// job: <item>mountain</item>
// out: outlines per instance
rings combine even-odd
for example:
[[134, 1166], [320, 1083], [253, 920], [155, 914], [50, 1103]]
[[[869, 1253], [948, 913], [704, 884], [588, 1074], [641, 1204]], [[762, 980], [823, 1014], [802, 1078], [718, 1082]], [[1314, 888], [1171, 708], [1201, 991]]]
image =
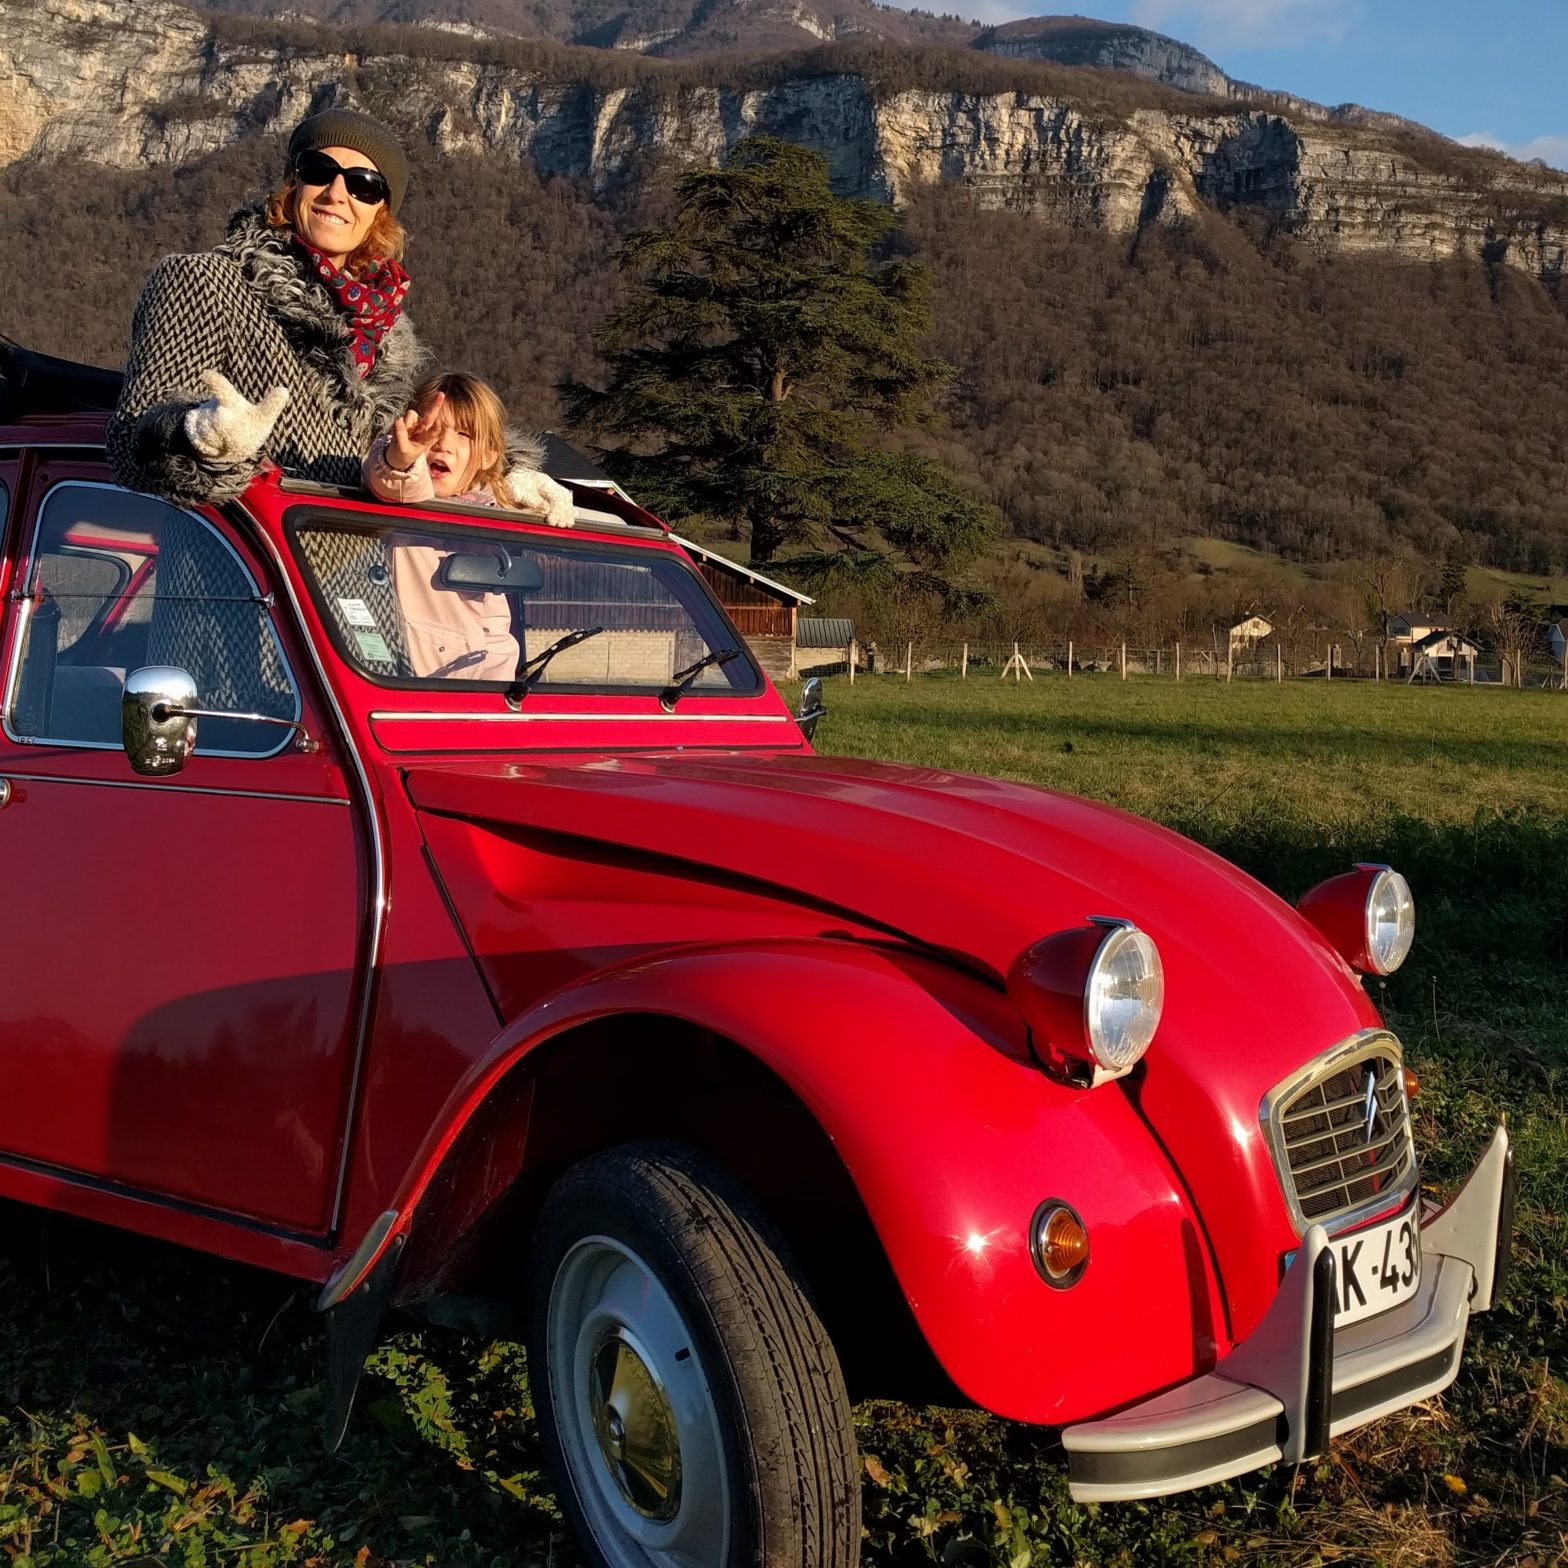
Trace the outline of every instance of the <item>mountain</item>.
[[[381, 115], [403, 131], [416, 169], [409, 207], [417, 319], [443, 358], [496, 378], [522, 417], [546, 425], [559, 417], [552, 387], [564, 374], [594, 375], [592, 331], [626, 286], [613, 261], [619, 237], [667, 212], [673, 172], [717, 159], [747, 133], [766, 131], [815, 146], [828, 158], [837, 188], [903, 205], [907, 245], [934, 269], [937, 352], [962, 370], [941, 424], [913, 439], [994, 500], [1016, 533], [1060, 549], [1095, 551], [1207, 533], [1317, 561], [1403, 545], [1433, 556], [1461, 546], [1480, 564], [1534, 571], [1568, 564], [1568, 366], [1568, 177], [1404, 127], [1153, 80], [1202, 69], [1186, 56], [1156, 54], [1144, 69], [1085, 68], [985, 47], [865, 37], [802, 51], [676, 59], [537, 38], [480, 36], [446, 27], [288, 23], [194, 10], [171, 0], [0, 0], [0, 226], [17, 281], [0, 307], [0, 331], [56, 352], [117, 360], [137, 286], [158, 253], [212, 243], [230, 206], [276, 179], [284, 133], [308, 111], [344, 100]], [[618, 14], [581, 12], [550, 25], [609, 25]], [[1094, 41], [1077, 27], [1057, 27], [1054, 48]]]

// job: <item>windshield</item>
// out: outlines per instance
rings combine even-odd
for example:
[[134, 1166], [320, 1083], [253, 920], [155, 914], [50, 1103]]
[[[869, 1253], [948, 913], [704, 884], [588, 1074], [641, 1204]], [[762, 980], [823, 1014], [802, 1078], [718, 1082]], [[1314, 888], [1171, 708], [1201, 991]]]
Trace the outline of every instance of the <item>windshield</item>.
[[665, 692], [684, 680], [688, 695], [753, 695], [762, 685], [742, 641], [687, 560], [665, 549], [619, 545], [602, 539], [428, 524], [394, 528], [385, 522], [316, 513], [291, 528], [297, 551], [323, 618], [343, 656], [367, 678], [391, 687], [530, 691]]

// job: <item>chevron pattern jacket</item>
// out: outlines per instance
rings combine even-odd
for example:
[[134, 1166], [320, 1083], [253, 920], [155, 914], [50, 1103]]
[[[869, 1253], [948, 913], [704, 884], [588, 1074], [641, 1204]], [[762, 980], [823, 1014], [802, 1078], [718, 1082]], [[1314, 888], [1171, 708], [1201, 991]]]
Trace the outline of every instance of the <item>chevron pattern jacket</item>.
[[[234, 214], [227, 239], [210, 252], [167, 256], [152, 269], [135, 311], [124, 390], [108, 428], [109, 459], [121, 484], [189, 505], [236, 498], [260, 469], [273, 461], [292, 474], [319, 482], [356, 486], [370, 445], [406, 408], [422, 355], [409, 319], [401, 317], [382, 341], [371, 373], [362, 379], [353, 360], [347, 323], [338, 304], [313, 276], [287, 234], [267, 228], [259, 205]], [[207, 369], [219, 370], [253, 403], [279, 384], [289, 387], [290, 399], [262, 451], [251, 461], [214, 461], [196, 453], [184, 433], [185, 414], [206, 397], [199, 377]]]

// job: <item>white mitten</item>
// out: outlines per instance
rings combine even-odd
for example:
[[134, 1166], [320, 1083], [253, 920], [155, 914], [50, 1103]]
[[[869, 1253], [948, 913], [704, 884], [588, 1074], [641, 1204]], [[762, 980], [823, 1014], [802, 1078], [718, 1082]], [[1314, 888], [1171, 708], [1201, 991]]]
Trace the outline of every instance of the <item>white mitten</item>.
[[207, 370], [200, 378], [213, 396], [189, 410], [185, 417], [185, 432], [195, 451], [213, 461], [245, 461], [254, 458], [270, 435], [290, 395], [287, 386], [277, 385], [258, 403], [249, 402], [219, 371]]
[[526, 510], [542, 512], [549, 526], [564, 528], [574, 527], [575, 513], [573, 494], [569, 489], [542, 472], [523, 468], [514, 468], [507, 476], [507, 486], [518, 505]]

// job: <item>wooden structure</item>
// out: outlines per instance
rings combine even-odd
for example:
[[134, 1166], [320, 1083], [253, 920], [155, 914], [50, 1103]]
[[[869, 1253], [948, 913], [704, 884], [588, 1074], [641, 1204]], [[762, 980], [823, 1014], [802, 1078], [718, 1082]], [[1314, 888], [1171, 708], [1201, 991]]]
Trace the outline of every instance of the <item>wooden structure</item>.
[[[796, 678], [796, 624], [799, 607], [815, 603], [811, 598], [707, 547], [672, 533], [671, 537], [689, 553], [769, 677], [777, 681]], [[543, 435], [546, 471], [555, 478], [624, 495], [615, 481], [592, 461], [553, 431]]]
[[1419, 678], [1441, 680], [1468, 679], [1473, 681], [1475, 662], [1480, 650], [1476, 644], [1459, 634], [1439, 629], [1418, 640], [1398, 647], [1398, 668], [1408, 681]]

